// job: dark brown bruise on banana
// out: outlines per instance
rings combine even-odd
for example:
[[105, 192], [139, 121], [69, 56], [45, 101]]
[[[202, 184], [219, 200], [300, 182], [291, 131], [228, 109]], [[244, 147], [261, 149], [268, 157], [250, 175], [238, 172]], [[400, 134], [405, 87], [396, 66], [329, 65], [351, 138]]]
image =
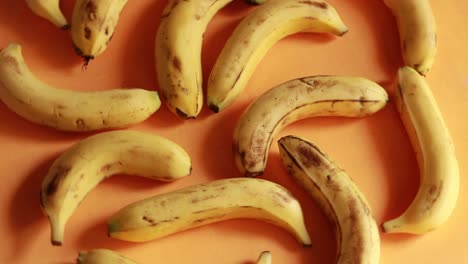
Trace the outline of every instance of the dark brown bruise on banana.
[[55, 170], [54, 174], [51, 179], [46, 188], [45, 194], [48, 196], [53, 196], [56, 192], [58, 188], [58, 187], [67, 174], [70, 172], [71, 168], [70, 166], [58, 166]]
[[311, 5], [321, 9], [326, 9], [324, 10], [328, 9], [328, 4], [324, 2], [318, 1], [305, 0], [303, 1], [299, 1], [299, 3], [309, 5]]

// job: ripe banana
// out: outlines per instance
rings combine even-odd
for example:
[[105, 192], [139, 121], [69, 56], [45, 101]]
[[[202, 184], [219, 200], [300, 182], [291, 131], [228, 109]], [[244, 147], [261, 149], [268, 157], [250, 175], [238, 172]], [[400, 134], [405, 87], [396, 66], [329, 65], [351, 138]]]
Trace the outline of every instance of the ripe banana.
[[73, 12], [71, 30], [71, 34], [74, 47], [78, 55], [83, 56], [85, 65], [86, 66], [92, 58], [93, 59], [104, 51], [109, 44], [112, 38], [120, 16], [121, 12], [127, 3], [128, 0], [77, 0]]
[[272, 262], [272, 257], [270, 252], [269, 251], [265, 251], [261, 253], [257, 261], [257, 264], [271, 264]]
[[215, 64], [208, 80], [207, 93], [207, 101], [209, 108], [215, 112], [219, 112], [232, 103], [245, 87], [259, 62], [264, 56], [270, 47], [283, 37], [302, 31], [331, 33], [340, 36], [344, 35], [348, 30], [333, 7], [324, 1], [280, 0], [270, 0], [263, 5], [251, 12], [237, 27], [225, 45]]
[[64, 29], [68, 29], [69, 25], [66, 19], [60, 9], [60, 0], [25, 0], [28, 6], [36, 15], [45, 19], [49, 21], [58, 27]]
[[384, 2], [391, 11], [395, 17], [399, 31], [401, 48], [405, 65], [415, 68], [421, 75], [426, 75], [433, 64], [437, 48], [437, 35], [436, 24], [430, 4], [430, 0], [384, 0]]
[[97, 249], [89, 251], [84, 251], [80, 252], [76, 263], [79, 264], [137, 264], [132, 260], [127, 258], [111, 250], [103, 249]]
[[404, 233], [423, 234], [435, 229], [447, 221], [456, 205], [459, 192], [459, 169], [452, 140], [436, 101], [425, 79], [410, 67], [402, 67], [398, 73], [398, 89], [395, 94], [397, 108], [410, 139], [416, 155], [420, 171], [420, 187], [413, 201], [403, 214], [397, 218], [383, 223], [384, 232], [391, 233]]
[[51, 127], [59, 130], [72, 131], [86, 131], [124, 127], [144, 121], [160, 107], [160, 101], [157, 92], [152, 92], [141, 89], [117, 89], [105, 91], [87, 92], [72, 91], [54, 88], [36, 78], [26, 64], [22, 55], [21, 46], [17, 44], [11, 44], [0, 53], [0, 98], [7, 107], [25, 119], [34, 123]]
[[304, 223], [302, 210], [298, 201], [283, 187], [275, 183], [266, 180], [246, 178], [229, 178], [192, 186], [168, 193], [155, 196], [132, 204], [122, 209], [111, 218], [108, 223], [108, 232], [110, 237], [128, 241], [141, 242], [159, 238], [181, 231], [211, 223], [232, 219], [241, 218], [259, 219], [276, 225], [285, 229], [295, 236], [298, 241], [305, 245], [310, 245], [310, 239]]
[[207, 26], [215, 14], [233, 0], [193, 0], [189, 1], [169, 0], [162, 14], [159, 28], [157, 32], [155, 44], [155, 59], [157, 74], [162, 95], [171, 111], [177, 115], [185, 119], [194, 118], [200, 113], [203, 103], [201, 55], [203, 36]]
[[151, 134], [128, 130], [106, 132], [95, 135], [81, 141], [70, 148], [54, 161], [42, 183], [41, 190], [41, 207], [50, 220], [52, 235], [51, 240], [53, 245], [62, 245], [65, 224], [84, 197], [104, 179], [116, 174], [124, 174], [137, 175], [163, 181], [173, 181], [189, 175], [191, 171], [191, 160], [183, 148], [168, 139]]
[[281, 129], [294, 121], [309, 117], [320, 116], [332, 116], [361, 117], [375, 113], [384, 107], [389, 99], [385, 90], [375, 82], [359, 77], [335, 76], [315, 76], [291, 80], [271, 89], [259, 97], [246, 109], [237, 123], [234, 133], [233, 150], [237, 167], [244, 176], [253, 177], [263, 174], [266, 165], [268, 152], [273, 138]]
[[279, 144], [282, 161], [289, 173], [317, 202], [325, 214], [336, 227], [335, 231], [338, 245], [337, 264], [353, 263], [358, 264], [378, 264], [380, 257], [380, 244], [379, 231], [368, 204], [364, 196], [352, 180], [345, 172], [336, 165], [316, 146], [297, 137], [288, 136], [280, 139]]

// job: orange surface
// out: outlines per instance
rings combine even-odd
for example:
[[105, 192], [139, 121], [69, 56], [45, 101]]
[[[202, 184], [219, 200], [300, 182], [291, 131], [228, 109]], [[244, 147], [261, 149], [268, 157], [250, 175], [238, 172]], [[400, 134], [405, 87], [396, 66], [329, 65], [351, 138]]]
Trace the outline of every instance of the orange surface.
[[[257, 69], [246, 90], [233, 105], [220, 114], [212, 114], [206, 107], [197, 120], [182, 121], [163, 107], [147, 121], [131, 128], [156, 133], [174, 140], [187, 150], [193, 161], [193, 175], [178, 182], [167, 184], [136, 177], [118, 176], [105, 181], [88, 195], [68, 223], [65, 234], [65, 244], [61, 247], [50, 246], [48, 221], [40, 211], [38, 195], [41, 181], [52, 161], [69, 146], [91, 134], [73, 134], [59, 132], [24, 121], [0, 103], [0, 235], [0, 263], [73, 263], [78, 251], [102, 247], [116, 250], [140, 263], [253, 263], [262, 250], [271, 250], [274, 263], [333, 263], [335, 248], [332, 228], [311, 199], [291, 179], [281, 165], [276, 144], [272, 148], [264, 178], [284, 185], [294, 193], [303, 205], [306, 223], [313, 241], [313, 248], [303, 248], [286, 232], [269, 224], [252, 220], [234, 220], [197, 228], [154, 241], [140, 244], [113, 240], [106, 236], [106, 220], [122, 206], [148, 196], [215, 179], [240, 176], [235, 168], [231, 151], [231, 137], [236, 121], [247, 104], [267, 89], [292, 78], [320, 74], [341, 74], [363, 76], [381, 83], [392, 94], [391, 83], [401, 62], [395, 21], [380, 0], [358, 0], [348, 1], [330, 0], [350, 30], [344, 38], [336, 38], [307, 33], [294, 35], [277, 43], [267, 54]], [[67, 89], [93, 90], [132, 86], [158, 90], [153, 61], [153, 44], [159, 17], [167, 1], [147, 0], [130, 1], [123, 13], [114, 38], [107, 51], [91, 63], [87, 71], [82, 71], [80, 59], [74, 54], [68, 32], [58, 30], [45, 21], [33, 15], [22, 0], [2, 0], [0, 4], [0, 48], [12, 41], [22, 43], [25, 58], [35, 74], [48, 83]], [[458, 205], [450, 220], [438, 230], [423, 236], [381, 234], [382, 263], [468, 263], [467, 237], [468, 233], [468, 184], [464, 177], [468, 167], [466, 124], [468, 93], [468, 32], [466, 28], [467, 1], [458, 1], [451, 4], [433, 0], [432, 4], [438, 27], [439, 48], [435, 64], [428, 76], [428, 81], [436, 97], [455, 144], [461, 171], [461, 190]], [[312, 118], [292, 124], [281, 132], [280, 136], [294, 134], [316, 143], [350, 174], [366, 195], [378, 223], [398, 215], [409, 205], [417, 190], [419, 179], [415, 157], [394, 106], [390, 104], [382, 111], [366, 119]], [[216, 16], [206, 32], [202, 60], [206, 79], [221, 48], [236, 24], [252, 9], [239, 0], [226, 7]], [[62, 1], [63, 9], [69, 20], [74, 1]]]

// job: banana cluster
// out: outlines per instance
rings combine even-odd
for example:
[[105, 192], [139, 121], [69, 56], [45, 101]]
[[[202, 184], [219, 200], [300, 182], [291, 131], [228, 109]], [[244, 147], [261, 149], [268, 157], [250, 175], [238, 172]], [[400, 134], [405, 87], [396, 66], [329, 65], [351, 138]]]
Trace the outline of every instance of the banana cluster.
[[[282, 128], [301, 119], [320, 116], [333, 116], [360, 118], [377, 113], [389, 103], [389, 97], [384, 88], [372, 81], [361, 77], [321, 75], [290, 80], [270, 89], [251, 102], [237, 122], [233, 137], [234, 162], [243, 177], [216, 180], [153, 196], [127, 205], [110, 217], [107, 226], [109, 236], [119, 240], [142, 242], [162, 238], [182, 231], [212, 223], [233, 219], [256, 219], [281, 227], [304, 246], [310, 246], [311, 242], [300, 203], [286, 188], [271, 181], [256, 178], [264, 173], [271, 143]], [[432, 67], [437, 49], [436, 24], [428, 0], [383, 0], [395, 17], [400, 34], [401, 50], [405, 66], [399, 69], [395, 103], [416, 154], [420, 172], [421, 183], [417, 194], [410, 206], [398, 217], [382, 224], [383, 232], [424, 234], [439, 227], [448, 220], [456, 205], [459, 192], [459, 168], [451, 138], [435, 99], [424, 77]], [[136, 175], [162, 181], [175, 181], [190, 175], [192, 170], [191, 159], [183, 148], [169, 139], [152, 134], [129, 130], [100, 133], [84, 139], [72, 146], [53, 162], [43, 180], [40, 192], [40, 206], [50, 222], [52, 245], [63, 245], [66, 223], [85, 196], [103, 180], [115, 174]], [[138, 89], [117, 89], [95, 92], [69, 91], [53, 87], [39, 80], [30, 70], [23, 57], [20, 45], [13, 43], [0, 52], [0, 100], [11, 110], [28, 121], [60, 130], [78, 132], [122, 128], [144, 121], [160, 108], [159, 93]], [[206, 105], [216, 114], [231, 105], [246, 87], [257, 66], [269, 49], [280, 39], [298, 32], [314, 32], [342, 36], [349, 31], [335, 9], [323, 0], [245, 0], [250, 4], [259, 5], [241, 21], [225, 44], [208, 78], [206, 86]], [[349, 176], [313, 143], [294, 136], [285, 136], [278, 141], [282, 163], [287, 171], [310, 195], [333, 224], [338, 248], [336, 263], [380, 263], [380, 240], [378, 227], [366, 198]], [[169, 0], [163, 12], [155, 40], [154, 57], [161, 94], [168, 108], [182, 119], [197, 118], [204, 104], [201, 53], [204, 33], [212, 18], [232, 0]], [[25, 0], [31, 10], [60, 28], [71, 28], [71, 36], [75, 52], [84, 59], [85, 65], [107, 49], [127, 0], [77, 0], [70, 25], [60, 10], [59, 0]], [[80, 252], [76, 262], [81, 264], [116, 263], [136, 264], [131, 260], [105, 248]], [[271, 252], [263, 251], [257, 260], [258, 264], [271, 264]]]
[[[271, 46], [284, 37], [299, 32], [310, 32], [327, 33], [340, 36], [344, 35], [348, 30], [333, 7], [324, 1], [277, 0], [255, 1], [256, 4], [266, 2], [247, 15], [237, 27], [225, 45], [210, 75], [207, 86], [207, 103], [214, 112], [219, 112], [233, 102], [244, 88], [259, 62]], [[208, 1], [204, 0], [181, 1], [177, 0], [170, 0], [163, 12], [155, 43], [155, 59], [159, 83], [163, 98], [171, 111], [184, 119], [196, 117], [201, 111], [203, 102], [201, 54], [203, 35], [208, 23], [217, 12], [231, 0]]]

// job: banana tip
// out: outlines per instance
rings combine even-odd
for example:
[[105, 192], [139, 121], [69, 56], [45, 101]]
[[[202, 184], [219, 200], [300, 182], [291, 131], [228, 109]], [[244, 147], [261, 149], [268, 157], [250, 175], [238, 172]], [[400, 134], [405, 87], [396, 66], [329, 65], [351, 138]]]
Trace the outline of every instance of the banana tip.
[[51, 242], [53, 246], [62, 246], [63, 244], [63, 242], [61, 241], [56, 240], [52, 240]]
[[346, 28], [346, 29], [340, 32], [339, 36], [341, 37], [345, 35], [345, 34], [349, 32], [349, 29]]
[[63, 30], [67, 30], [71, 28], [71, 25], [70, 24], [66, 24], [62, 26], [61, 29]]
[[263, 175], [263, 171], [258, 171], [254, 172], [246, 171], [244, 174], [245, 177], [254, 178], [258, 177], [262, 175]]
[[192, 116], [186, 113], [178, 108], [176, 108], [175, 111], [178, 116], [184, 119], [195, 119], [195, 116]]
[[209, 109], [213, 111], [215, 113], [219, 113], [220, 110], [218, 106], [214, 104], [209, 104]]
[[95, 56], [83, 56], [83, 62], [82, 69], [85, 70], [86, 70], [88, 66], [90, 61], [95, 58], [93, 57]]

